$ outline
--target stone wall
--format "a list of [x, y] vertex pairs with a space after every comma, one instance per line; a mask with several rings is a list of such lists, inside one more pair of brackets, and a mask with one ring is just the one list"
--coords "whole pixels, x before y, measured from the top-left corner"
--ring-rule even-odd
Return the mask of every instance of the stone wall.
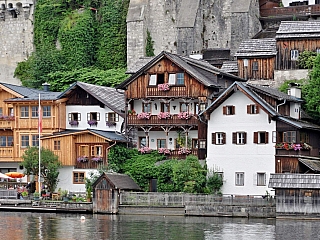
[[26, 60], [30, 55], [33, 51], [33, 14], [34, 6], [32, 1], [24, 1], [20, 2], [14, 1], [0, 1], [1, 10], [0, 11], [0, 43], [1, 41], [0, 50], [0, 82], [3, 82], [20, 85], [21, 84], [20, 80], [14, 77], [14, 72], [18, 62]]

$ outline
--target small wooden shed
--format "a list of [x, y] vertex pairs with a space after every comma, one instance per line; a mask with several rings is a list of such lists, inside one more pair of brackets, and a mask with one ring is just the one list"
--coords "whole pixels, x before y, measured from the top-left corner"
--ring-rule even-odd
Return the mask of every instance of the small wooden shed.
[[140, 187], [134, 182], [134, 180], [127, 175], [123, 174], [113, 173], [103, 173], [93, 184], [93, 212], [96, 213], [118, 214], [118, 209], [120, 197], [120, 192], [125, 191], [140, 191]]
[[297, 174], [285, 173], [281, 174], [270, 174], [269, 187], [274, 188], [276, 192], [276, 211], [277, 215], [296, 215], [303, 214], [320, 215], [320, 174]]

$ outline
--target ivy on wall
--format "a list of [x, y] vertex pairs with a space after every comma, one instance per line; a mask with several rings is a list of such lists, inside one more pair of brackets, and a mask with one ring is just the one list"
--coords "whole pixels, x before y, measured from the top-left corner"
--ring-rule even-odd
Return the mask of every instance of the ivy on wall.
[[154, 51], [154, 41], [152, 39], [150, 32], [147, 30], [146, 48], [146, 56], [149, 57], [155, 56]]
[[[34, 37], [35, 51], [26, 61], [19, 63], [14, 75], [19, 78], [24, 86], [36, 88], [41, 88], [42, 83], [50, 81], [54, 90], [63, 89], [69, 85], [71, 81], [78, 81], [85, 80], [90, 83], [112, 86], [122, 81], [128, 76], [123, 74], [126, 66], [126, 17], [129, 4], [129, 0], [59, 0], [55, 1], [47, 0], [38, 0], [35, 10], [34, 25]], [[78, 73], [83, 77], [75, 78], [74, 74], [83, 68], [87, 69]], [[57, 76], [64, 76], [58, 80]], [[97, 74], [96, 78], [93, 74]], [[66, 84], [64, 87], [62, 83]]]

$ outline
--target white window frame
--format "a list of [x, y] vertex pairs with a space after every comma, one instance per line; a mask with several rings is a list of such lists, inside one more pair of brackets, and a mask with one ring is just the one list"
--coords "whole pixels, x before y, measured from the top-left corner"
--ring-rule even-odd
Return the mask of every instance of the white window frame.
[[240, 145], [244, 145], [246, 141], [246, 137], [245, 134], [246, 136], [245, 132], [239, 132], [235, 133], [237, 134], [237, 144]]
[[224, 140], [223, 135], [225, 133], [221, 132], [217, 132], [216, 135], [216, 145], [221, 145], [225, 144], [223, 142], [223, 138]]
[[291, 56], [291, 61], [297, 61], [299, 56], [299, 51], [294, 49], [295, 50], [291, 50], [290, 52]]
[[149, 85], [152, 86], [156, 86], [157, 84], [157, 75], [155, 74], [151, 74], [149, 80]]
[[244, 172], [236, 172], [235, 175], [235, 185], [238, 186], [244, 186]]
[[266, 173], [264, 172], [257, 172], [257, 183], [256, 181], [257, 186], [266, 186]]

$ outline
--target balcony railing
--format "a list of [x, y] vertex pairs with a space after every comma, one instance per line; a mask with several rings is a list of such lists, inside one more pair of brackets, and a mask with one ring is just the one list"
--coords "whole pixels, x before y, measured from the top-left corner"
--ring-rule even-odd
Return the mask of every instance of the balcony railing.
[[0, 123], [0, 128], [3, 129], [13, 129], [15, 121], [7, 121], [1, 120]]
[[269, 9], [261, 9], [260, 12], [260, 16], [262, 17], [289, 16], [305, 16], [316, 15], [320, 15], [320, 5], [318, 4], [316, 5], [305, 5], [299, 6], [281, 7], [277, 7]]
[[185, 86], [172, 86], [171, 85], [170, 90], [167, 91], [159, 90], [157, 86], [153, 87], [147, 87], [147, 89], [146, 93], [147, 97], [160, 97], [158, 96], [167, 97], [178, 97], [176, 96], [183, 97], [187, 97], [187, 93], [186, 88]]
[[171, 118], [167, 119], [159, 119], [157, 115], [153, 115], [148, 119], [139, 119], [138, 120], [137, 115], [128, 115], [128, 125], [132, 125], [130, 126], [137, 125], [135, 126], [142, 125], [158, 126], [169, 125], [198, 125], [198, 121], [196, 116], [192, 116], [191, 118], [187, 119], [180, 119], [179, 120], [178, 115], [172, 115]]
[[8, 158], [8, 157], [12, 158], [13, 156], [13, 147], [0, 147], [0, 158], [4, 158], [4, 157]]
[[196, 149], [189, 150], [192, 152], [188, 154], [181, 154], [177, 153], [180, 151], [177, 149], [175, 150], [171, 150], [171, 154], [166, 156], [168, 157], [166, 158], [174, 158], [181, 159], [185, 159], [187, 156], [192, 155], [198, 156], [198, 150]]
[[96, 169], [100, 167], [105, 165], [106, 164], [104, 159], [101, 160], [103, 161], [99, 161], [99, 162], [91, 160], [91, 158], [88, 158], [88, 161], [84, 162], [80, 162], [76, 160], [79, 159], [77, 158], [76, 158], [75, 162], [76, 161], [75, 168], [82, 169]]

